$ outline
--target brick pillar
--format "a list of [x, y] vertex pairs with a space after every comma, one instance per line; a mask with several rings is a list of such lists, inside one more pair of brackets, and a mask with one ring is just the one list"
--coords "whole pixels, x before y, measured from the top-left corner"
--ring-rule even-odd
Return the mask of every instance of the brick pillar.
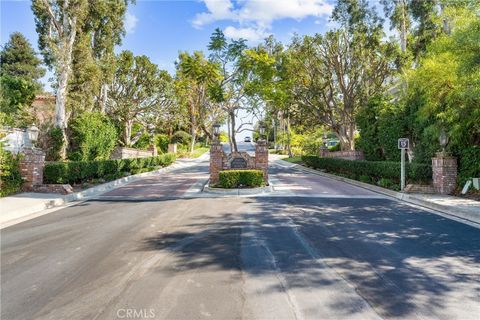
[[436, 154], [436, 157], [432, 158], [432, 169], [433, 185], [436, 192], [442, 194], [449, 194], [453, 192], [456, 188], [457, 168], [457, 159], [454, 157], [448, 156], [441, 152]]
[[322, 145], [320, 148], [319, 152], [319, 156], [322, 157], [327, 157], [327, 156], [329, 152], [328, 148], [326, 146]]
[[152, 156], [158, 156], [158, 152], [157, 148], [155, 144], [152, 144], [148, 149], [148, 151], [152, 152]]
[[168, 153], [177, 153], [177, 144], [168, 144]]
[[263, 170], [265, 182], [268, 183], [268, 146], [266, 141], [264, 140], [258, 140], [256, 145], [255, 154], [255, 168]]
[[211, 144], [210, 151], [210, 184], [213, 185], [219, 182], [219, 173], [223, 168], [223, 159], [224, 155], [223, 148], [220, 142], [219, 141], [215, 141]]
[[24, 180], [22, 187], [22, 191], [34, 191], [35, 187], [43, 185], [43, 171], [45, 164], [45, 153], [39, 149], [31, 148], [24, 148], [22, 157], [19, 164], [21, 175]]

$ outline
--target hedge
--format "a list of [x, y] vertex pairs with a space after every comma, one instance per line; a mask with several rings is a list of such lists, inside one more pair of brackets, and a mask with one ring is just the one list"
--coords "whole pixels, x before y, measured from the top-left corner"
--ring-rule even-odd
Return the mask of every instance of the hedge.
[[1, 142], [0, 145], [0, 197], [3, 197], [20, 192], [22, 187], [23, 179], [22, 179], [19, 167], [19, 156], [14, 155], [8, 151], [4, 150]]
[[98, 179], [102, 178], [107, 180], [111, 180], [129, 173], [136, 173], [146, 171], [141, 169], [169, 165], [175, 161], [175, 154], [165, 154], [154, 157], [138, 158], [115, 160], [85, 161], [55, 162], [47, 163], [44, 169], [44, 183], [72, 184], [79, 183], [93, 179]]
[[[348, 160], [336, 158], [325, 158], [314, 156], [302, 156], [302, 161], [307, 165], [316, 169], [323, 169], [328, 172], [341, 174], [356, 179], [366, 176], [376, 180], [385, 179], [390, 179], [394, 181], [400, 181], [400, 162], [378, 161]], [[432, 178], [432, 170], [430, 165], [413, 163], [406, 163], [406, 177], [407, 181], [416, 183], [421, 182], [429, 182]]]
[[262, 170], [226, 170], [219, 172], [219, 181], [218, 186], [222, 188], [252, 187], [259, 187], [265, 184]]

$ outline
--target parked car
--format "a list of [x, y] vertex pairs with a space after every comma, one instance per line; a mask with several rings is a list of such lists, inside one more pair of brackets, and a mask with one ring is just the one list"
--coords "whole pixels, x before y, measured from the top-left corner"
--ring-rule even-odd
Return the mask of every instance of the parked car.
[[244, 140], [244, 142], [251, 142], [251, 137], [245, 137]]

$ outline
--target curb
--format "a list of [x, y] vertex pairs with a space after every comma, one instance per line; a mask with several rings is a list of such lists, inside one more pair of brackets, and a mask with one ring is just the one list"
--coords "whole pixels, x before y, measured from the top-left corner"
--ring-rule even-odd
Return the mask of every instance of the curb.
[[399, 192], [383, 188], [377, 186], [346, 178], [323, 172], [300, 165], [281, 160], [275, 160], [277, 161], [281, 161], [284, 167], [294, 168], [293, 169], [310, 173], [322, 176], [339, 181], [340, 181], [391, 197], [403, 201], [436, 211], [451, 216], [472, 222], [480, 225], [480, 213], [476, 214], [472, 212], [466, 211], [456, 207], [453, 211], [451, 207], [437, 204], [419, 198], [414, 195]]
[[218, 195], [231, 196], [254, 195], [264, 194], [273, 192], [273, 189], [271, 183], [267, 186], [263, 187], [243, 189], [238, 189], [240, 188], [234, 189], [215, 188], [209, 186], [209, 182], [207, 182], [204, 187], [202, 191], [204, 193], [214, 194]]

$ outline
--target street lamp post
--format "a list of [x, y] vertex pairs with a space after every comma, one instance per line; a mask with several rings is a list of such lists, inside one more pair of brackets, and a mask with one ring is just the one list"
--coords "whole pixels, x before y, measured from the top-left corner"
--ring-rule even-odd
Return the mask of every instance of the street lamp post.
[[38, 139], [39, 131], [38, 127], [34, 124], [32, 126], [27, 129], [27, 131], [28, 137], [31, 143], [33, 148], [35, 143]]
[[218, 124], [214, 124], [213, 126], [214, 140], [217, 141], [219, 140], [220, 129], [220, 125]]
[[266, 129], [264, 124], [262, 122], [259, 126], [259, 128], [260, 140], [264, 140], [265, 130]]
[[444, 129], [442, 129], [439, 137], [439, 141], [440, 145], [442, 148], [442, 153], [445, 154], [445, 149], [447, 145], [449, 140], [447, 135]]

